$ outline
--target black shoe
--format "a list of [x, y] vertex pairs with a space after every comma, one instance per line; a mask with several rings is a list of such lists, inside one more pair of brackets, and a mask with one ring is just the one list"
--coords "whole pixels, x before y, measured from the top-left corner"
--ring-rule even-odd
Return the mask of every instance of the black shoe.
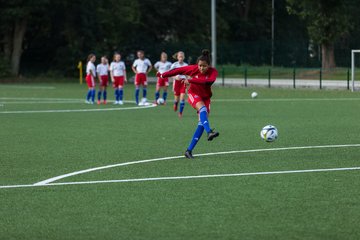
[[211, 141], [215, 138], [219, 136], [219, 132], [217, 132], [213, 130], [212, 129], [210, 133], [208, 133], [208, 141]]
[[192, 154], [192, 151], [188, 150], [185, 152], [185, 157], [189, 159], [193, 159], [194, 158]]

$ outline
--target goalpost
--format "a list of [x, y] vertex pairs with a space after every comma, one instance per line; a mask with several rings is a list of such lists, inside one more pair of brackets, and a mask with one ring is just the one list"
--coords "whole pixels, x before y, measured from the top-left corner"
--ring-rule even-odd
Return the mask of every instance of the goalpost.
[[352, 50], [351, 53], [351, 75], [352, 85], [352, 89], [351, 87], [352, 92], [355, 91], [355, 53], [360, 53], [360, 49], [356, 50]]

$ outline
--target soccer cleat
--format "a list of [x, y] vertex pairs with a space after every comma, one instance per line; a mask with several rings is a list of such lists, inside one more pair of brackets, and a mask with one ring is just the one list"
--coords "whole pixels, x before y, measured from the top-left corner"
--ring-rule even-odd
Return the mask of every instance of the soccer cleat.
[[99, 101], [98, 99], [97, 104], [100, 105], [101, 103], [100, 99]]
[[90, 104], [90, 101], [86, 100], [85, 102], [86, 104]]
[[192, 154], [192, 151], [191, 150], [187, 150], [184, 155], [185, 155], [185, 157], [189, 159], [193, 159], [194, 158]]
[[215, 138], [219, 136], [219, 132], [214, 131], [214, 129], [212, 129], [211, 132], [208, 133], [208, 141], [211, 141]]
[[177, 111], [178, 107], [178, 105], [176, 104], [174, 104], [173, 108], [175, 112]]
[[123, 105], [124, 104], [123, 101], [119, 101], [118, 103], [119, 105]]
[[120, 103], [117, 101], [114, 102], [115, 106], [116, 105]]
[[103, 104], [107, 104], [107, 101], [105, 100], [104, 99]]

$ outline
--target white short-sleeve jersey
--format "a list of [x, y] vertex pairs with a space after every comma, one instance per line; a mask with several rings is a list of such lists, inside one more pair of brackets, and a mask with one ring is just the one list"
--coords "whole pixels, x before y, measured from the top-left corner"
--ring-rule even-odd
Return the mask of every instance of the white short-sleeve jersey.
[[154, 64], [154, 68], [160, 72], [161, 74], [169, 70], [170, 70], [172, 63], [168, 61], [165, 62], [159, 61]]
[[101, 64], [103, 63], [97, 65], [97, 74], [100, 76], [108, 75], [109, 65], [107, 64]]
[[[184, 62], [181, 63], [177, 61], [178, 62], [175, 62], [172, 64], [170, 69], [172, 70], [173, 69], [185, 66], [188, 66], [188, 64]], [[177, 75], [179, 76], [175, 76], [181, 79], [186, 79], [186, 76], [184, 75]]]
[[126, 67], [123, 61], [118, 61], [120, 62], [112, 62], [110, 66], [110, 70], [113, 74], [113, 76], [124, 76], [125, 70], [126, 72]]
[[87, 74], [91, 74], [92, 73], [95, 78], [96, 76], [96, 69], [94, 63], [93, 64], [90, 60], [87, 64], [86, 71]]
[[133, 64], [133, 67], [135, 67], [137, 72], [140, 73], [146, 73], [149, 67], [152, 66], [152, 65], [149, 59], [145, 58], [146, 59], [141, 60], [143, 59], [136, 59]]

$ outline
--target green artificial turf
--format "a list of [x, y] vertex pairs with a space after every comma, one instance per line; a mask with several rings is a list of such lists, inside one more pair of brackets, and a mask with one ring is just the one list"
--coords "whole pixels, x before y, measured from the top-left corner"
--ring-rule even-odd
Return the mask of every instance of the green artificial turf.
[[[333, 171], [169, 180], [71, 185], [0, 189], [0, 239], [359, 239], [360, 201], [359, 170]], [[106, 105], [85, 105], [86, 86], [77, 84], [40, 84], [0, 85], [0, 117], [1, 121], [0, 144], [0, 186], [11, 185], [31, 184], [60, 175], [90, 168], [149, 159], [183, 155], [197, 125], [196, 113], [187, 103], [182, 120], [172, 111], [172, 93], [166, 106], [139, 109], [134, 103], [128, 102], [123, 106], [114, 106], [111, 101]], [[214, 94], [209, 121], [220, 133], [220, 137], [209, 143], [204, 135], [193, 154], [309, 146], [359, 144], [360, 92], [251, 88], [229, 88], [213, 87]], [[62, 179], [57, 183], [109, 180], [265, 172], [278, 171], [360, 167], [360, 147], [299, 149], [272, 151], [247, 152], [197, 157], [193, 160], [178, 158], [116, 167], [77, 175]], [[260, 129], [267, 124], [275, 125], [279, 131], [279, 139], [272, 143], [265, 143], [259, 136]], [[27, 112], [32, 111], [112, 109], [116, 110], [89, 112]], [[125, 100], [133, 101], [133, 86], [129, 85], [125, 89]], [[153, 98], [154, 86], [149, 86], [149, 99]], [[259, 95], [257, 99], [251, 99], [250, 95], [255, 90]], [[113, 92], [110, 88], [108, 95], [113, 100]], [[25, 110], [25, 113], [2, 113]], [[135, 109], [117, 110], [130, 107]]]

